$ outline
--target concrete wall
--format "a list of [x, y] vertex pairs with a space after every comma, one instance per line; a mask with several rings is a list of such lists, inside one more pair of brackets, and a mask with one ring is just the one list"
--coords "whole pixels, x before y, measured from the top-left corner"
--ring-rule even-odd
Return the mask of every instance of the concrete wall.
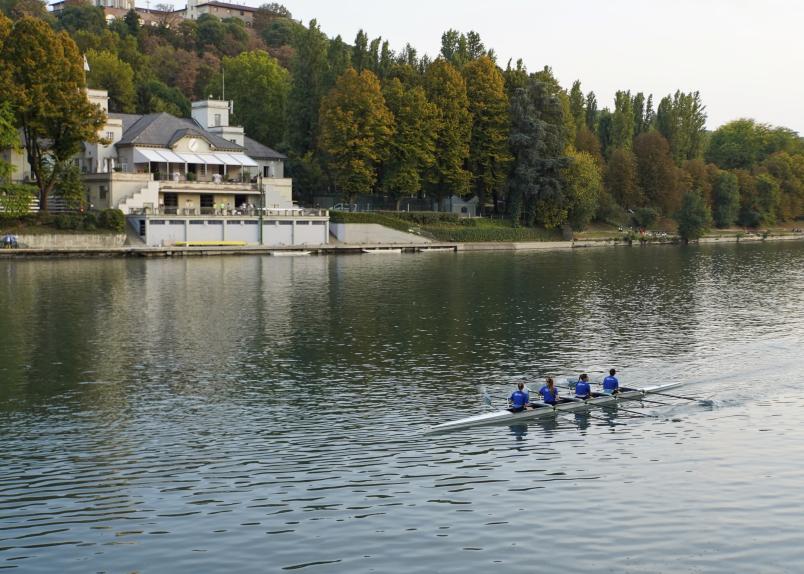
[[18, 243], [22, 246], [33, 248], [45, 248], [49, 249], [58, 248], [111, 248], [122, 247], [125, 243], [126, 237], [125, 232], [121, 234], [48, 234], [26, 235], [17, 235]]
[[379, 244], [388, 243], [392, 244], [396, 243], [403, 244], [422, 244], [431, 243], [431, 240], [411, 233], [407, 233], [396, 230], [377, 224], [356, 224], [330, 223], [331, 234], [340, 241], [345, 243], [362, 244]]
[[[244, 241], [248, 244], [260, 245], [259, 222], [258, 218], [184, 218], [129, 216], [128, 224], [139, 234], [140, 225], [146, 225], [145, 243], [150, 246], [171, 245], [179, 241]], [[316, 219], [290, 219], [267, 219], [263, 221], [263, 245], [276, 246], [309, 245], [322, 245], [328, 243], [329, 228], [328, 221], [322, 218]]]

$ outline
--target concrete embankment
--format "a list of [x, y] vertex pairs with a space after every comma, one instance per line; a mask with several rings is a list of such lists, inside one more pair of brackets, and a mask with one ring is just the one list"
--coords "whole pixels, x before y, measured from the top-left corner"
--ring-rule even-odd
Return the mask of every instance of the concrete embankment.
[[[362, 254], [367, 252], [411, 253], [451, 251], [457, 252], [524, 251], [537, 251], [619, 246], [629, 246], [628, 242], [621, 240], [604, 239], [600, 240], [586, 240], [543, 242], [448, 242], [344, 243], [336, 241], [327, 245], [291, 246], [260, 246], [256, 245], [238, 246], [198, 246], [188, 247], [166, 246], [153, 247], [143, 246], [88, 246], [72, 247], [66, 245], [4, 249], [0, 249], [0, 259], [15, 258], [112, 257], [177, 257], [231, 255], [329, 255]], [[758, 235], [713, 236], [703, 238], [697, 242], [702, 244], [723, 243], [804, 240], [804, 233], [785, 235], [772, 235], [765, 237]], [[645, 242], [634, 241], [632, 245], [665, 245], [675, 243], [670, 238]], [[120, 241], [119, 236], [104, 236], [117, 238], [113, 241]], [[60, 238], [70, 236], [52, 236]]]

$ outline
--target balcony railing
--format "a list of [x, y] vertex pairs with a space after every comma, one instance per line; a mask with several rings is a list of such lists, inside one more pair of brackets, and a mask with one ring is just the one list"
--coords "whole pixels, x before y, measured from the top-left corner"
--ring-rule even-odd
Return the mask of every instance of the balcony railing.
[[328, 217], [328, 209], [308, 209], [299, 207], [285, 208], [268, 207], [264, 208], [248, 207], [237, 209], [224, 209], [203, 207], [199, 208], [193, 207], [180, 208], [168, 206], [153, 207], [146, 206], [142, 208], [131, 208], [130, 214], [135, 215], [209, 217], [234, 217], [285, 216], [299, 216]]

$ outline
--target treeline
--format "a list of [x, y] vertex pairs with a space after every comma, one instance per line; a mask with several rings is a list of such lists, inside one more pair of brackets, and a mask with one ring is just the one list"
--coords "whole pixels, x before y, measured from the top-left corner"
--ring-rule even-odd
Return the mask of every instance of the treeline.
[[510, 217], [515, 224], [582, 228], [592, 220], [648, 226], [662, 216], [697, 222], [690, 237], [712, 223], [723, 228], [736, 224], [753, 227], [799, 218], [804, 212], [804, 144], [795, 132], [744, 118], [706, 132], [706, 109], [699, 94], [679, 92], [659, 98], [640, 92], [618, 91], [611, 106], [603, 105], [577, 81], [568, 89], [560, 85], [548, 67], [532, 73], [519, 61], [501, 66], [477, 33], [444, 32], [439, 57], [420, 56], [412, 45], [394, 52], [387, 41], [359, 32], [351, 45], [339, 37], [327, 38], [315, 20], [303, 27], [282, 5], [270, 4], [258, 9], [252, 29], [236, 19], [221, 20], [207, 14], [192, 22], [166, 13], [153, 25], [144, 25], [134, 11], [107, 26], [101, 9], [87, 4], [67, 5], [58, 21], [47, 15], [38, 0], [2, 0], [0, 6], [10, 16], [33, 15], [68, 33], [89, 61], [88, 85], [109, 90], [111, 111], [146, 113], [160, 111], [189, 116], [190, 100], [211, 96], [234, 100], [234, 118], [255, 138], [288, 154], [295, 192], [306, 202], [326, 192], [352, 202], [357, 195], [374, 194], [397, 200], [406, 197], [478, 196], [483, 210]]

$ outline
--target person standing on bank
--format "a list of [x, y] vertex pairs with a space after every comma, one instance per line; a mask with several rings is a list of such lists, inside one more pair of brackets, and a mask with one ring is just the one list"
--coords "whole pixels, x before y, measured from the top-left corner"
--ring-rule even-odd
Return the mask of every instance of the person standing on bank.
[[529, 401], [529, 394], [524, 389], [524, 383], [520, 382], [517, 385], [517, 390], [514, 391], [509, 398], [510, 410], [513, 412], [519, 412], [525, 409]]
[[609, 372], [609, 376], [605, 377], [603, 381], [603, 392], [607, 394], [615, 394], [619, 392], [619, 384], [618, 379], [615, 377], [616, 371], [613, 367]]
[[584, 373], [585, 374], [580, 375], [579, 379], [575, 387], [575, 394], [576, 398], [585, 399], [591, 398], [591, 387], [588, 381], [588, 375]]
[[541, 395], [545, 404], [555, 405], [558, 400], [558, 391], [554, 384], [552, 377], [547, 377], [545, 384], [539, 391], [539, 395]]

